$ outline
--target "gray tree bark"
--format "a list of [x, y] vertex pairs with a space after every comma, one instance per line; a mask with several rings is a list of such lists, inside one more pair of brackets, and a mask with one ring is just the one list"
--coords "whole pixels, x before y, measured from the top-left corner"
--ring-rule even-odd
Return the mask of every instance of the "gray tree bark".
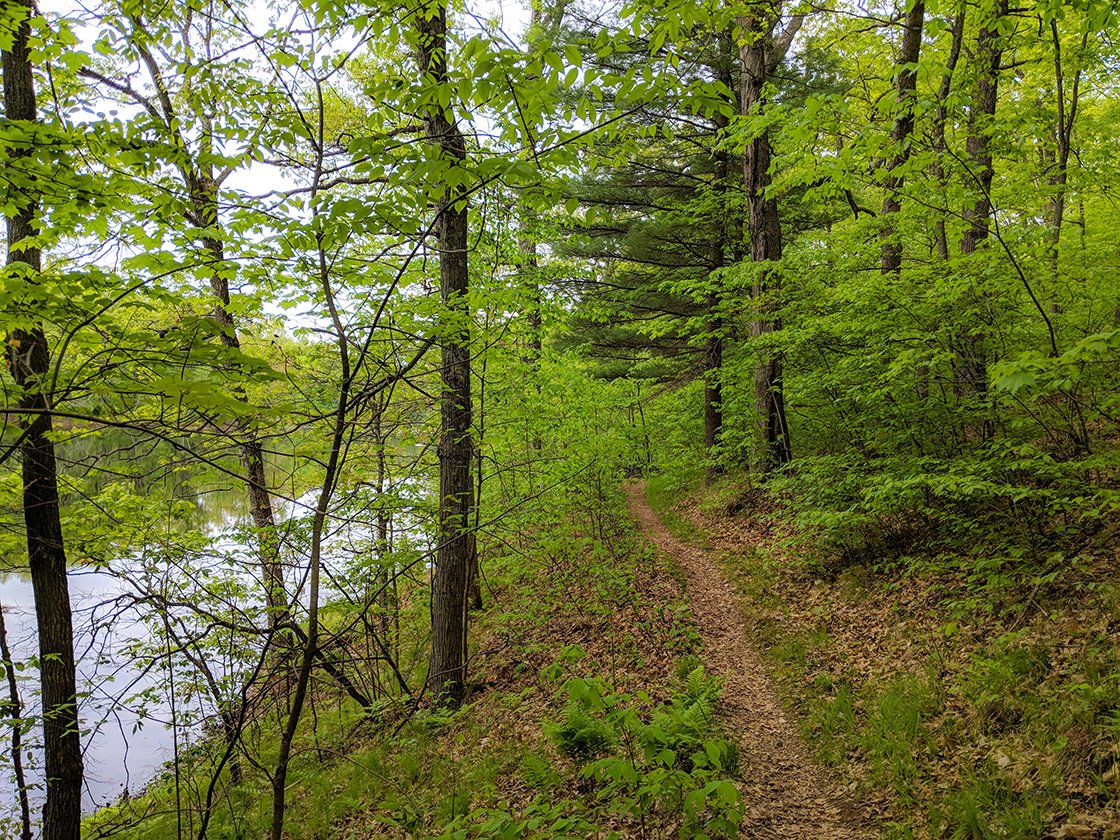
[[[1080, 60], [1073, 77], [1068, 110], [1066, 104], [1066, 80], [1062, 65], [1061, 43], [1056, 19], [1051, 19], [1051, 29], [1054, 51], [1057, 115], [1057, 123], [1055, 127], [1053, 156], [1050, 162], [1051, 170], [1048, 180], [1053, 192], [1048, 208], [1049, 222], [1049, 239], [1047, 245], [1047, 258], [1050, 265], [1050, 314], [1059, 314], [1060, 307], [1056, 299], [1059, 272], [1058, 268], [1059, 246], [1067, 197], [1068, 165], [1072, 147], [1073, 133], [1079, 107], [1079, 92], [1082, 69]], [[1089, 31], [1086, 27], [1080, 46], [1083, 52], [1088, 42]]]
[[[445, 314], [441, 338], [442, 359], [441, 436], [439, 445], [440, 477], [439, 539], [431, 593], [432, 638], [428, 681], [437, 702], [458, 705], [465, 695], [468, 604], [471, 570], [476, 544], [470, 527], [473, 502], [471, 466], [473, 452], [469, 313], [466, 300], [468, 289], [468, 202], [459, 188], [445, 188], [437, 207], [436, 230], [440, 269], [440, 292]], [[444, 0], [429, 0], [419, 7], [414, 20], [419, 40], [419, 70], [431, 85], [448, 84], [446, 22], [447, 8]], [[429, 106], [423, 116], [427, 141], [438, 150], [444, 166], [455, 167], [466, 160], [466, 142], [456, 122], [442, 108]]]
[[924, 0], [913, 0], [903, 23], [903, 36], [898, 58], [896, 78], [896, 115], [891, 137], [893, 152], [884, 181], [885, 194], [881, 214], [880, 238], [882, 242], [881, 271], [882, 275], [899, 274], [901, 270], [903, 249], [895, 218], [901, 209], [901, 191], [904, 185], [903, 169], [910, 157], [910, 138], [915, 126], [914, 98], [917, 82], [917, 71], [914, 67], [919, 59], [925, 12]]
[[[936, 109], [933, 126], [933, 139], [934, 161], [930, 170], [944, 193], [946, 177], [941, 159], [946, 149], [945, 133], [948, 116], [948, 98], [951, 90], [952, 80], [962, 50], [966, 4], [962, 1], [951, 27], [951, 45], [945, 68], [939, 84]], [[940, 214], [935, 222], [935, 242], [939, 260], [948, 261], [950, 257], [949, 247], [944, 216]]]
[[[137, 35], [133, 41], [151, 79], [155, 92], [152, 96], [142, 94], [128, 84], [111, 79], [90, 68], [82, 68], [81, 75], [99, 82], [141, 106], [166, 134], [169, 141], [179, 152], [177, 164], [187, 192], [188, 208], [184, 213], [187, 223], [204, 232], [200, 249], [208, 269], [208, 282], [218, 302], [210, 315], [219, 327], [223, 346], [237, 350], [241, 347], [235, 322], [230, 312], [230, 297], [217, 191], [232, 169], [216, 174], [212, 162], [213, 123], [207, 113], [196, 114], [201, 128], [198, 155], [193, 155], [183, 134], [175, 100], [166, 83], [158, 61], [145, 40], [148, 36], [142, 20], [132, 18]], [[245, 474], [250, 513], [257, 535], [264, 593], [272, 629], [290, 622], [289, 601], [283, 577], [279, 541], [267, 475], [263, 445], [249, 423], [239, 422], [237, 447]], [[245, 389], [236, 382], [231, 389], [241, 400], [247, 400]], [[203, 48], [208, 55], [210, 46], [208, 33]]]
[[[705, 446], [707, 454], [706, 481], [710, 484], [723, 470], [717, 459], [724, 424], [722, 381], [723, 377], [724, 323], [721, 313], [723, 296], [717, 287], [706, 296], [709, 317], [708, 334], [704, 350], [705, 380], [704, 413]], [[726, 198], [731, 157], [727, 151], [718, 147], [722, 132], [728, 127], [730, 120], [718, 112], [713, 117], [717, 147], [713, 154], [713, 186], [717, 203], [709, 247], [709, 272], [715, 274], [725, 266], [725, 248], [734, 231], [741, 233], [741, 226], [735, 223]], [[735, 87], [733, 73], [736, 58], [732, 31], [724, 31], [717, 34], [719, 52], [715, 75], [734, 96]], [[734, 106], [741, 107], [741, 102], [736, 101]]]
[[[998, 83], [1004, 44], [999, 29], [1000, 20], [1007, 14], [1008, 0], [1001, 0], [990, 19], [983, 22], [977, 36], [974, 58], [975, 78], [969, 115], [966, 148], [970, 166], [967, 184], [976, 197], [964, 203], [961, 216], [966, 225], [960, 244], [960, 254], [970, 257], [989, 236], [992, 209], [990, 192], [994, 174], [990, 137], [990, 129], [998, 101]], [[987, 353], [983, 317], [963, 338], [961, 350], [961, 384], [966, 392], [983, 395], [987, 389]], [[983, 294], [977, 297], [979, 307], [983, 307]]]

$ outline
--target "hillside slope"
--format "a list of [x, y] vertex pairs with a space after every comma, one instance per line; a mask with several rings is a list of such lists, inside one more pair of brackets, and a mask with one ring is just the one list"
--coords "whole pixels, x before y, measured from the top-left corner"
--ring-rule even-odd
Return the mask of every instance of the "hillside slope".
[[816, 840], [835, 838], [861, 838], [873, 836], [862, 828], [862, 813], [847, 794], [838, 790], [831, 778], [811, 759], [796, 725], [791, 721], [751, 640], [733, 589], [723, 577], [707, 551], [681, 542], [670, 533], [646, 501], [644, 481], [628, 485], [629, 504], [645, 535], [686, 572], [688, 598], [704, 644], [706, 664], [713, 674], [723, 675], [725, 682], [719, 708], [725, 732], [740, 739], [742, 785], [746, 805], [743, 828], [747, 836]]

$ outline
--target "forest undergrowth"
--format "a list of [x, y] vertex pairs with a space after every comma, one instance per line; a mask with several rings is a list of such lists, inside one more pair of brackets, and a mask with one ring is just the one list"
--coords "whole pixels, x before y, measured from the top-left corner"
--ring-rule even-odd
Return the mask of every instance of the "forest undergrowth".
[[[680, 584], [680, 572], [639, 539], [617, 488], [600, 492], [594, 503], [576, 504], [563, 521], [529, 524], [495, 541], [483, 560], [485, 610], [472, 614], [471, 694], [457, 713], [432, 707], [428, 700], [411, 709], [403, 697], [382, 703], [378, 715], [366, 715], [321, 673], [293, 752], [286, 838], [489, 838], [734, 836], [741, 814], [735, 746], [723, 737], [713, 711], [721, 686], [701, 666], [702, 646]], [[170, 768], [142, 794], [100, 811], [84, 828], [85, 837], [159, 838], [200, 836], [200, 809], [187, 803], [197, 800], [207, 777], [191, 768], [209, 766], [203, 756], [222, 747], [215, 736], [192, 745], [178, 775]], [[272, 790], [266, 769], [276, 728], [268, 716], [282, 715], [286, 702], [282, 697], [250, 727], [256, 760], [237, 785], [222, 775], [206, 838], [258, 838], [268, 830]], [[416, 593], [402, 592], [401, 628], [423, 625], [429, 609], [422, 584]], [[341, 606], [327, 607], [328, 623], [342, 621]], [[427, 639], [402, 632], [402, 643], [423, 646]]]
[[1040, 564], [980, 545], [954, 551], [936, 542], [909, 545], [905, 553], [869, 549], [858, 554], [831, 552], [795, 523], [789, 498], [751, 485], [744, 476], [729, 476], [699, 490], [700, 475], [676, 479], [663, 475], [649, 482], [649, 499], [678, 537], [714, 550], [726, 577], [736, 586], [748, 626], [818, 760], [835, 771], [887, 838], [1110, 840], [1120, 836], [1120, 605], [1117, 544], [1110, 528], [1082, 540], [1065, 562]]

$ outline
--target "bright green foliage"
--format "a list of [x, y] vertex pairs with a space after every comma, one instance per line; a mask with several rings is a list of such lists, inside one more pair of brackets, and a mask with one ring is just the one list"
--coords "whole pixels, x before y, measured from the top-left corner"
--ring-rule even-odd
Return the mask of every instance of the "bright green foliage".
[[610, 803], [611, 812], [645, 821], [672, 818], [679, 822], [679, 837], [707, 836], [711, 833], [734, 836], [742, 817], [740, 793], [728, 776], [736, 774], [738, 761], [737, 746], [719, 737], [713, 710], [720, 688], [719, 682], [706, 676], [701, 665], [689, 672], [679, 692], [670, 704], [652, 709], [646, 723], [635, 702], [648, 706], [649, 697], [614, 693], [602, 680], [574, 678], [566, 683], [568, 702], [561, 721], [545, 728], [564, 755], [576, 764], [581, 775], [600, 784], [598, 799]]
[[615, 745], [615, 734], [604, 722], [589, 714], [578, 701], [570, 703], [564, 710], [563, 719], [546, 731], [556, 744], [562, 755], [579, 767], [601, 756]]
[[[845, 569], [956, 576], [961, 586], [941, 604], [947, 639], [975, 615], [1028, 617], [1034, 598], [1071, 570], [1092, 583], [1088, 557], [1111, 536], [1120, 503], [1116, 435], [1120, 395], [1115, 193], [1117, 18], [1112, 2], [1039, 0], [997, 19], [1000, 3], [928, 2], [907, 162], [894, 172], [898, 26], [887, 8], [783, 4], [781, 26], [806, 14], [789, 56], [752, 113], [739, 115], [741, 17], [774, 12], [775, 3], [540, 4], [520, 46], [507, 25], [452, 8], [446, 84], [413, 71], [419, 2], [359, 6], [311, 1], [277, 5], [106, 3], [72, 20], [45, 13], [32, 21], [41, 122], [0, 125], [7, 214], [39, 194], [43, 275], [6, 268], [0, 286], [4, 333], [42, 324], [53, 350], [47, 395], [62, 478], [64, 539], [72, 560], [118, 571], [139, 629], [125, 652], [175, 685], [180, 768], [194, 775], [183, 813], [202, 814], [211, 777], [225, 810], [208, 836], [244, 833], [236, 815], [262, 801], [261, 778], [228, 789], [223, 742], [186, 739], [186, 727], [244, 706], [246, 721], [229, 756], [270, 766], [270, 698], [310, 613], [302, 581], [322, 569], [324, 634], [313, 685], [347, 698], [317, 747], [344, 751], [343, 728], [412, 713], [424, 685], [428, 577], [438, 505], [439, 343], [449, 332], [470, 328], [482, 599], [553, 573], [563, 594], [593, 595], [595, 616], [633, 581], [617, 561], [628, 539], [616, 521], [620, 478], [653, 475], [650, 493], [663, 503], [705, 463], [703, 378], [723, 385], [719, 466], [746, 464], [756, 440], [756, 364], [779, 356], [795, 463], [765, 485], [802, 527], [797, 542], [813, 580], [844, 580]], [[737, 830], [736, 750], [711, 721], [718, 686], [694, 663], [671, 703], [655, 709], [592, 678], [576, 682], [550, 727], [557, 750], [627, 816], [673, 813], [684, 836]], [[329, 834], [347, 814], [372, 807], [401, 831], [456, 837], [586, 836], [598, 820], [552, 800], [562, 769], [545, 756], [508, 758], [541, 795], [524, 810], [449, 794], [429, 809], [369, 780], [386, 768], [425, 783], [427, 734], [390, 755], [378, 746], [352, 756], [373, 771], [364, 783], [301, 758], [291, 770], [309, 798], [335, 801], [305, 833]], [[1115, 662], [1094, 647], [1061, 664], [1001, 636], [957, 676], [990, 734], [1043, 718], [1056, 727], [1115, 728]], [[915, 802], [943, 700], [921, 674], [870, 688], [828, 681], [809, 720], [829, 761], [864, 754], [880, 783]], [[784, 240], [780, 297], [754, 262], [742, 173], [744, 148], [765, 130], [774, 148], [767, 197], [777, 201]], [[448, 188], [470, 203], [470, 299], [452, 312], [440, 304], [433, 210]], [[1012, 794], [980, 773], [943, 802], [941, 825], [960, 836], [1043, 832], [1033, 798], [1020, 824], [995, 825], [984, 811]], [[23, 565], [16, 453], [25, 424], [9, 377], [0, 432], [3, 563]], [[275, 659], [267, 654], [259, 547], [272, 540], [292, 593], [292, 627]], [[259, 443], [280, 521], [275, 535], [244, 527], [245, 450]], [[995, 115], [975, 115], [977, 39], [989, 24], [1003, 51]], [[982, 135], [994, 155], [987, 238], [969, 255], [959, 246], [980, 193], [975, 151]], [[464, 127], [466, 160], [453, 162], [424, 141], [423, 115], [437, 109]], [[811, 633], [784, 639], [773, 618], [759, 626], [788, 667], [807, 671], [824, 639]], [[777, 560], [749, 552], [751, 593], [773, 606]], [[341, 465], [326, 493], [324, 540], [315, 541], [313, 497], [334, 451]], [[543, 627], [548, 604], [516, 603], [502, 614]], [[901, 271], [879, 272], [884, 235], [903, 246]], [[718, 374], [707, 368], [703, 351], [713, 336], [723, 341]], [[687, 654], [696, 634], [681, 624], [666, 643]], [[173, 820], [156, 816], [135, 830], [170, 837]], [[753, 324], [765, 309], [783, 326], [759, 335]], [[888, 220], [877, 214], [889, 196], [902, 208]], [[959, 14], [959, 58], [949, 77]]]

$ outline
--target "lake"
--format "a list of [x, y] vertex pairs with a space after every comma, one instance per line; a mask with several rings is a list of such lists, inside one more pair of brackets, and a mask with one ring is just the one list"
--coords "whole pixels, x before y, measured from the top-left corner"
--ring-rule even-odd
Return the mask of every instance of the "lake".
[[[146, 786], [175, 755], [175, 738], [181, 750], [198, 732], [198, 720], [214, 712], [201, 691], [173, 710], [167, 699], [169, 685], [190, 680], [192, 666], [180, 660], [169, 673], [166, 656], [151, 666], [156, 646], [167, 641], [151, 595], [192, 605], [180, 611], [189, 624], [191, 608], [205, 604], [258, 626], [263, 626], [259, 564], [246, 516], [244, 490], [227, 486], [200, 492], [177, 480], [172, 487], [137, 486], [131, 491], [141, 496], [191, 500], [185, 515], [149, 533], [142, 546], [133, 538], [127, 551], [106, 566], [74, 565], [68, 573], [74, 623], [85, 772], [84, 809], [88, 814]], [[342, 586], [352, 599], [364, 599], [369, 577], [362, 572], [362, 559], [372, 556], [371, 510], [380, 497], [366, 485], [340, 501], [343, 509], [329, 521], [322, 562], [335, 571], [321, 598], [342, 597]], [[27, 661], [37, 654], [34, 601], [30, 579], [25, 573], [0, 571], [0, 599], [14, 660]], [[293, 502], [276, 501], [276, 516], [289, 565], [286, 584], [298, 603], [307, 606], [299, 586], [307, 555], [306, 516], [316, 501], [317, 491], [308, 491]], [[208, 663], [219, 681], [228, 679], [231, 687], [256, 654], [242, 637], [237, 644], [218, 630], [206, 638]], [[392, 543], [408, 544], [407, 533], [422, 534], [415, 498], [424, 494], [424, 482], [407, 476], [387, 494], [395, 497]], [[10, 727], [0, 727], [0, 836], [18, 836], [18, 796], [11, 776]], [[23, 738], [31, 746], [24, 760], [35, 812], [41, 811], [42, 794], [37, 730]], [[18, 675], [26, 716], [38, 714], [38, 673], [30, 664]], [[82, 551], [68, 543], [70, 560], [80, 559]], [[86, 487], [90, 496], [104, 488]], [[9, 517], [20, 516], [14, 505]], [[9, 535], [20, 526], [13, 521]]]

